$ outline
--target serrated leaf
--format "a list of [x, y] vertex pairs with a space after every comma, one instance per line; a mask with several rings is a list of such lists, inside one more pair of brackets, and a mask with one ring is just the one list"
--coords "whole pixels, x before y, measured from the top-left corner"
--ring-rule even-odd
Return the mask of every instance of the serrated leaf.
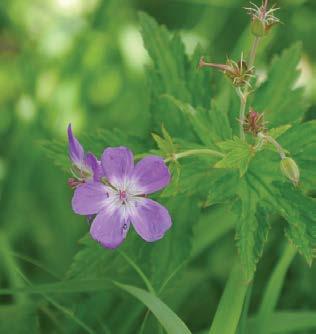
[[68, 153], [68, 148], [66, 142], [66, 141], [59, 140], [56, 140], [52, 141], [43, 141], [39, 142], [39, 144], [44, 152], [48, 158], [52, 160], [55, 165], [59, 167], [64, 171], [66, 171], [70, 169], [70, 165]]
[[205, 199], [209, 191], [212, 187], [213, 182], [224, 173], [227, 171], [225, 171], [213, 168], [214, 160], [218, 158], [205, 156], [201, 157], [193, 156], [195, 157], [189, 157], [186, 159], [182, 159], [180, 165], [180, 172], [177, 176], [173, 174], [173, 177], [177, 178], [177, 182], [172, 182], [163, 192], [160, 196], [167, 197], [183, 194], [190, 196], [197, 194], [201, 195]]
[[286, 235], [298, 250], [305, 258], [308, 263], [311, 264], [316, 250], [316, 201], [306, 196], [299, 190], [295, 188], [289, 183], [277, 183], [275, 186], [279, 192], [280, 200], [279, 202], [281, 207], [280, 214], [286, 219], [289, 224], [286, 231]]
[[217, 179], [215, 181], [209, 191], [206, 200], [203, 204], [203, 207], [207, 207], [216, 203], [222, 203], [227, 201], [231, 199], [236, 195], [239, 184], [240, 178], [236, 171], [228, 171]]
[[256, 218], [257, 202], [257, 197], [249, 187], [245, 181], [240, 184], [239, 195], [241, 200], [239, 206], [237, 205], [236, 209], [239, 210], [239, 218], [236, 225], [236, 236], [237, 246], [245, 275], [247, 282], [251, 280], [255, 271], [258, 258], [256, 250], [256, 235], [259, 227], [258, 222]]
[[268, 132], [268, 133], [272, 138], [276, 139], [282, 135], [292, 127], [292, 125], [290, 124], [285, 124], [287, 125], [278, 126], [280, 127], [270, 129]]
[[191, 105], [189, 103], [183, 102], [170, 95], [167, 95], [166, 98], [174, 104], [187, 118], [191, 124], [193, 128], [195, 133], [202, 143], [208, 146], [212, 146], [213, 142], [210, 129], [208, 126], [209, 122], [207, 118], [208, 116], [206, 112], [201, 108], [196, 109]]
[[172, 138], [163, 125], [162, 128], [162, 133], [163, 137], [160, 136], [154, 133], [152, 133], [152, 135], [154, 139], [157, 144], [159, 149], [160, 149], [164, 156], [168, 157], [172, 157], [176, 152], [176, 147], [174, 143]]
[[227, 118], [225, 114], [220, 111], [216, 108], [215, 104], [212, 104], [212, 110], [207, 111], [201, 107], [195, 108], [190, 104], [181, 101], [170, 95], [166, 95], [166, 98], [172, 102], [176, 107], [184, 113], [189, 120], [193, 128], [196, 135], [201, 141], [204, 144], [208, 146], [216, 146], [216, 142], [227, 139], [227, 138], [231, 138], [231, 129]]
[[148, 69], [148, 74], [150, 81], [151, 106], [150, 108], [157, 128], [163, 123], [173, 135], [184, 136], [189, 139], [193, 139], [192, 132], [189, 128], [189, 124], [181, 112], [174, 107], [170, 102], [160, 98], [164, 94], [169, 94], [187, 102], [191, 101], [191, 95], [186, 86], [185, 73], [185, 68], [188, 61], [184, 53], [184, 47], [180, 37], [176, 35], [172, 37], [164, 26], [158, 25], [156, 21], [143, 12], [139, 14], [140, 19], [141, 31], [145, 46], [149, 54], [153, 61], [153, 69]]
[[243, 176], [246, 172], [251, 159], [254, 154], [252, 147], [246, 142], [235, 136], [232, 140], [228, 140], [224, 142], [218, 143], [218, 145], [222, 150], [226, 152], [225, 157], [214, 165], [215, 168], [235, 168], [240, 170], [240, 176]]
[[280, 138], [280, 144], [288, 149], [294, 157], [298, 159], [309, 160], [316, 160], [316, 121], [310, 121], [297, 125], [295, 125], [284, 134]]
[[192, 105], [195, 107], [200, 106], [208, 109], [210, 106], [212, 91], [210, 88], [211, 84], [211, 78], [208, 71], [202, 70], [197, 70], [197, 65], [201, 56], [204, 52], [200, 46], [201, 45], [197, 45], [192, 56], [190, 60], [189, 68], [186, 74], [186, 79], [187, 85], [192, 95]]
[[299, 75], [297, 68], [301, 55], [301, 44], [299, 43], [286, 50], [279, 56], [274, 59], [270, 70], [268, 74], [268, 79], [257, 91], [253, 104], [255, 109], [264, 113], [267, 121], [274, 126], [296, 122], [302, 118], [305, 110], [304, 104], [302, 101], [302, 89], [292, 89]]
[[263, 253], [264, 246], [266, 243], [268, 239], [269, 231], [271, 227], [271, 220], [268, 214], [268, 212], [265, 208], [258, 206], [256, 213], [256, 217], [258, 224], [258, 230], [256, 231], [255, 240], [255, 254], [258, 260], [259, 259], [260, 259]]

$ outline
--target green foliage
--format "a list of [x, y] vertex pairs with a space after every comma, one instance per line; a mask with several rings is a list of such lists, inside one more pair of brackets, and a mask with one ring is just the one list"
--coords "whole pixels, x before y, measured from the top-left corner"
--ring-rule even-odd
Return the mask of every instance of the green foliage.
[[242, 310], [243, 303], [248, 287], [243, 278], [243, 271], [238, 261], [234, 266], [231, 272], [223, 293], [221, 300], [214, 318], [210, 329], [209, 334], [215, 334], [220, 333], [227, 334], [236, 332]]
[[9, 333], [22, 334], [35, 333], [33, 334], [39, 333], [39, 326], [36, 312], [35, 305], [29, 304], [24, 305], [20, 305], [2, 306], [0, 308], [0, 333]]
[[[237, 61], [243, 51], [245, 58], [253, 41], [243, 15], [237, 15], [238, 0], [184, 1], [180, 4], [140, 0], [135, 4], [121, 0], [77, 1], [69, 5], [62, 1], [44, 2], [39, 6], [34, 1], [6, 0], [0, 7], [1, 24], [0, 43], [0, 136], [0, 222], [1, 249], [0, 272], [0, 333], [104, 333], [108, 334], [161, 333], [163, 328], [168, 333], [197, 333], [206, 328], [213, 334], [234, 333], [289, 333], [295, 330], [303, 334], [315, 331], [315, 312], [286, 311], [301, 307], [315, 309], [314, 270], [298, 259], [293, 263], [288, 277], [286, 273], [296, 250], [311, 264], [315, 256], [316, 242], [315, 170], [316, 122], [312, 120], [315, 108], [314, 79], [307, 75], [314, 67], [315, 46], [306, 37], [304, 31], [316, 31], [313, 23], [314, 5], [309, 1], [288, 1], [281, 20], [286, 22], [261, 41], [257, 59], [259, 68], [265, 69], [270, 55], [278, 53], [266, 73], [266, 78], [249, 97], [246, 113], [251, 105], [266, 116], [267, 134], [279, 142], [288, 156], [295, 160], [300, 169], [301, 179], [298, 187], [292, 186], [279, 169], [280, 159], [273, 144], [265, 144], [256, 152], [257, 139], [247, 134], [247, 142], [239, 139], [239, 100], [229, 82], [212, 69], [197, 69], [200, 57], [206, 54], [211, 61], [224, 63], [227, 54]], [[146, 244], [131, 228], [125, 241], [117, 250], [104, 249], [90, 238], [88, 221], [73, 214], [70, 203], [72, 192], [65, 184], [70, 168], [66, 139], [67, 123], [72, 123], [74, 132], [85, 148], [100, 157], [105, 147], [126, 146], [133, 150], [137, 160], [149, 154], [156, 154], [165, 158], [172, 175], [171, 185], [152, 197], [169, 209], [174, 224], [161, 241]], [[283, 228], [290, 244], [273, 271], [273, 265], [283, 242]], [[310, 86], [305, 94], [297, 85], [299, 62], [304, 71], [302, 78]], [[225, 282], [234, 260], [241, 264]], [[298, 35], [303, 41], [282, 52]], [[141, 33], [147, 53], [142, 49], [137, 30]], [[260, 305], [259, 313], [248, 316], [247, 311], [256, 312], [254, 305]], [[155, 16], [142, 13], [137, 16], [134, 6]], [[249, 309], [250, 287], [255, 278]], [[265, 290], [269, 272], [273, 273]], [[307, 103], [313, 104], [305, 115]], [[27, 284], [23, 272], [31, 279]], [[34, 29], [29, 17], [37, 24]], [[260, 291], [265, 291], [262, 303]], [[282, 284], [287, 287], [281, 295]], [[285, 311], [274, 310], [278, 306]]]
[[299, 72], [297, 68], [301, 55], [301, 44], [297, 43], [290, 48], [284, 51], [279, 57], [275, 57], [268, 73], [268, 80], [257, 90], [254, 105], [255, 110], [264, 112], [266, 120], [269, 121], [272, 126], [277, 126], [294, 122], [297, 122], [302, 119], [305, 109], [302, 97], [302, 89], [293, 89], [293, 86], [298, 78]]
[[241, 178], [246, 172], [248, 168], [249, 163], [254, 154], [252, 147], [249, 144], [237, 137], [235, 137], [231, 140], [228, 140], [224, 142], [218, 143], [218, 145], [225, 153], [225, 157], [214, 165], [215, 168], [235, 168], [239, 169], [240, 174]]
[[174, 334], [190, 334], [191, 332], [178, 316], [166, 305], [160, 300], [155, 296], [150, 294], [144, 290], [135, 287], [117, 283], [115, 284], [120, 288], [126, 291], [132, 295], [137, 298], [149, 308], [157, 318], [163, 326], [166, 329], [167, 333]]

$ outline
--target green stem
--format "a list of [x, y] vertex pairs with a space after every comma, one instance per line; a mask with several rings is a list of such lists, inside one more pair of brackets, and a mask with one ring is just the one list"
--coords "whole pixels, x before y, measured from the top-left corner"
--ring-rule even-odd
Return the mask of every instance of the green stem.
[[284, 150], [280, 144], [272, 137], [261, 132], [259, 134], [258, 132], [258, 137], [264, 139], [270, 143], [275, 147], [279, 154], [282, 160], [286, 158], [286, 154]]
[[[24, 282], [21, 278], [17, 273], [18, 265], [13, 255], [12, 254], [11, 248], [8, 240], [6, 236], [0, 231], [0, 251], [2, 262], [8, 274], [8, 279], [11, 287], [14, 288], [21, 288], [25, 286]], [[17, 303], [22, 304], [26, 302], [28, 297], [24, 294], [15, 294], [14, 297]]]
[[257, 318], [258, 320], [258, 333], [262, 331], [262, 328], [266, 327], [264, 325], [267, 320], [272, 314], [275, 308], [280, 295], [284, 280], [289, 267], [297, 251], [291, 244], [287, 244], [280, 259], [272, 273], [265, 291], [264, 295], [259, 311]]
[[[74, 313], [65, 307], [61, 305], [52, 298], [47, 295], [48, 294], [42, 293], [41, 294], [45, 300], [53, 305], [55, 308], [59, 310], [76, 323], [89, 334], [95, 334], [94, 330], [92, 329], [82, 321], [74, 315]], [[32, 285], [29, 279], [17, 268], [17, 272], [24, 281], [30, 286], [32, 286]]]
[[260, 41], [260, 37], [255, 37], [254, 42], [253, 42], [249, 56], [248, 63], [249, 68], [252, 68], [254, 65], [257, 51]]
[[135, 262], [128, 256], [123, 252], [121, 251], [119, 251], [120, 253], [124, 258], [138, 274], [142, 279], [148, 290], [148, 291], [154, 295], [156, 295], [156, 292], [152, 285], [147, 277]]
[[252, 284], [251, 282], [248, 288], [244, 304], [242, 313], [239, 324], [238, 330], [238, 334], [246, 334], [247, 326], [247, 321], [250, 303], [253, 286], [253, 282]]
[[243, 140], [245, 140], [244, 126], [245, 118], [246, 106], [247, 102], [247, 98], [241, 91], [240, 94], [238, 94], [240, 97], [240, 111], [239, 115], [240, 129], [240, 138]]
[[216, 312], [212, 325], [210, 329], [209, 334], [232, 334], [236, 333], [239, 321], [243, 308], [244, 302], [249, 285], [245, 281], [243, 272], [241, 266], [238, 261], [234, 266], [231, 272], [223, 294]]
[[214, 150], [208, 149], [193, 149], [182, 152], [174, 154], [173, 157], [172, 157], [165, 159], [165, 162], [174, 161], [175, 161], [182, 158], [191, 156], [196, 155], [207, 155], [211, 156], [224, 157], [224, 154], [220, 152]]
[[[240, 90], [238, 94], [240, 98], [240, 112], [239, 116], [240, 126], [240, 138], [245, 141], [244, 125], [245, 115], [247, 103], [247, 101], [249, 93], [249, 87], [247, 84], [243, 92]], [[251, 48], [248, 60], [248, 68], [250, 69], [254, 67], [257, 50], [260, 42], [260, 37], [255, 37], [254, 41]]]

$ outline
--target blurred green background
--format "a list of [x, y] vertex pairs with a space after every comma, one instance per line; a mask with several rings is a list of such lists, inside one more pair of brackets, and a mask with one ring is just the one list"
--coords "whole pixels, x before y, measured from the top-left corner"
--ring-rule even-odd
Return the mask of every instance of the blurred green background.
[[[218, 62], [224, 61], [249, 22], [249, 18], [242, 8], [248, 5], [247, 1], [229, 0], [137, 0], [0, 0], [0, 258], [0, 283], [2, 287], [7, 287], [11, 279], [7, 268], [9, 259], [5, 257], [4, 248], [16, 253], [15, 259], [33, 283], [46, 281], [48, 276], [20, 256], [25, 256], [37, 260], [59, 276], [63, 276], [79, 248], [78, 241], [87, 231], [87, 225], [72, 212], [70, 202], [72, 192], [67, 186], [67, 175], [52, 163], [44, 154], [40, 144], [41, 140], [66, 139], [66, 126], [71, 122], [76, 135], [94, 132], [97, 128], [110, 129], [117, 128], [131, 135], [139, 136], [144, 142], [148, 141], [152, 130], [145, 67], [150, 65], [150, 59], [143, 46], [138, 23], [138, 11], [145, 11], [173, 31], [179, 31], [185, 43], [187, 52], [191, 54], [198, 43], [203, 47], [208, 58]], [[275, 29], [266, 52], [259, 55], [258, 69], [264, 78], [266, 66], [274, 55], [298, 40], [303, 42], [303, 55], [300, 66], [302, 71], [298, 84], [306, 87], [306, 101], [309, 106], [307, 118], [315, 118], [316, 112], [316, 2], [312, 0], [279, 0], [281, 24]], [[303, 309], [316, 308], [315, 270], [309, 270], [302, 259], [296, 259], [286, 282], [286, 293], [282, 296], [281, 304], [289, 308]], [[206, 313], [214, 312], [230, 266], [222, 263], [223, 257], [229, 256], [234, 251], [230, 239], [218, 242], [212, 249], [212, 255], [205, 259], [205, 266], [211, 266], [212, 280], [201, 287], [201, 293], [214, 294], [214, 300], [205, 306]], [[258, 270], [259, 274], [271, 270], [271, 259], [278, 251], [273, 242], [274, 235]], [[207, 326], [203, 317], [198, 315], [189, 321], [193, 329], [199, 330]], [[186, 320], [193, 311], [187, 304], [179, 314]], [[2, 303], [10, 303], [10, 297], [0, 297]], [[255, 296], [260, 293], [260, 289], [256, 289]]]

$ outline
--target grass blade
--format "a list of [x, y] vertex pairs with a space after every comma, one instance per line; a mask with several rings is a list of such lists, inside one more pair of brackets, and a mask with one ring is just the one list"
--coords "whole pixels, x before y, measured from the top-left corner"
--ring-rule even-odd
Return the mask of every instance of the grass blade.
[[270, 278], [264, 294], [262, 302], [259, 309], [258, 318], [259, 319], [257, 323], [258, 325], [257, 332], [261, 334], [264, 329], [264, 333], [267, 333], [266, 324], [269, 317], [273, 312], [275, 308], [280, 295], [284, 280], [288, 269], [296, 253], [296, 249], [290, 244], [287, 244], [280, 259], [279, 260]]
[[129, 293], [139, 300], [150, 309], [150, 310], [156, 317], [160, 323], [164, 328], [168, 334], [192, 334], [188, 328], [182, 320], [165, 304], [156, 296], [142, 289], [136, 287], [115, 282], [115, 285], [121, 289]]

